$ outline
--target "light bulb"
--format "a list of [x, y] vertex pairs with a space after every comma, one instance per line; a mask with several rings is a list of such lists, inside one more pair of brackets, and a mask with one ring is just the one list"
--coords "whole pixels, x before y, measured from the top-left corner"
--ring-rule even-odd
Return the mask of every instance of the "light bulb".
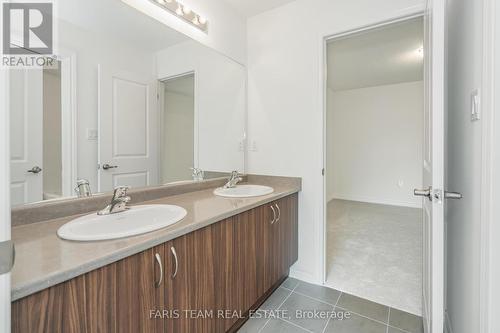
[[193, 24], [197, 25], [201, 24], [200, 23], [198, 16], [195, 16], [192, 21]]
[[165, 3], [165, 0], [156, 0], [156, 2], [162, 5], [166, 4]]
[[183, 16], [183, 12], [182, 5], [179, 4], [177, 9], [176, 10], [176, 14], [180, 16]]
[[416, 50], [417, 55], [419, 58], [423, 58], [424, 56], [424, 49], [423, 47], [424, 46], [420, 47]]
[[205, 18], [201, 16], [199, 16], [198, 19], [199, 23], [203, 25], [206, 24], [207, 21], [206, 18]]
[[184, 14], [188, 15], [189, 14], [191, 13], [191, 9], [188, 7], [184, 5], [183, 10]]

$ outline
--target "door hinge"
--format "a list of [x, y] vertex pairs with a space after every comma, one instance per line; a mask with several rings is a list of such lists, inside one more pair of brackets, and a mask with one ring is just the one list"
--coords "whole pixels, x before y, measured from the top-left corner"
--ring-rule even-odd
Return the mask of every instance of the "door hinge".
[[325, 176], [325, 170], [323, 167], [322, 172], [322, 176]]
[[9, 273], [12, 269], [14, 264], [15, 258], [15, 249], [14, 244], [11, 240], [7, 240], [9, 241], [0, 242], [0, 275], [7, 273]]

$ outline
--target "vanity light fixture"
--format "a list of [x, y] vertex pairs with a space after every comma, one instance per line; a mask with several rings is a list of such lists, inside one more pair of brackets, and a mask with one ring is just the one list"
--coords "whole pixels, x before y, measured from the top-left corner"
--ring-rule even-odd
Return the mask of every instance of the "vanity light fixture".
[[189, 7], [184, 5], [182, 9], [184, 14], [188, 15], [192, 12], [190, 8]]
[[192, 10], [192, 9], [176, 0], [148, 0], [153, 3], [159, 7], [171, 13], [189, 23], [202, 31], [206, 33], [208, 32], [208, 23], [206, 19]]

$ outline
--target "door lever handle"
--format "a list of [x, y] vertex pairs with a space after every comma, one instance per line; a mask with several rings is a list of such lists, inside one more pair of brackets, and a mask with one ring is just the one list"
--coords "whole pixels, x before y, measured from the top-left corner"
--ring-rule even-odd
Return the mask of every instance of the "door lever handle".
[[[420, 196], [429, 198], [430, 200], [434, 199], [432, 198], [433, 194], [433, 191], [431, 187], [427, 189], [422, 190], [416, 189], [414, 191], [414, 195], [416, 196]], [[462, 193], [456, 192], [452, 192], [444, 191], [444, 198], [447, 199], [462, 199], [463, 197]], [[435, 193], [434, 195], [438, 200], [441, 195], [438, 194], [440, 193]]]
[[43, 169], [38, 166], [35, 166], [31, 169], [26, 171], [29, 173], [37, 174], [41, 172], [42, 170]]
[[414, 189], [414, 196], [420, 196], [429, 198], [431, 197], [431, 193], [432, 189], [430, 187], [427, 189], [422, 190], [416, 189]]
[[106, 170], [118, 168], [118, 166], [116, 165], [110, 165], [106, 163], [107, 164], [103, 164], [102, 167], [103, 170]]

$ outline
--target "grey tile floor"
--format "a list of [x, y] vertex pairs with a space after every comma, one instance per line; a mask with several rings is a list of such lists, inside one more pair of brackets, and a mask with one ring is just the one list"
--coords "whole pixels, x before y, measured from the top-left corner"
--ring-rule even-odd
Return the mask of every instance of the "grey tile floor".
[[243, 333], [302, 333], [306, 332], [319, 333], [423, 333], [422, 318], [411, 314], [332, 289], [303, 282], [289, 277], [264, 303], [251, 319], [250, 318], [238, 332]]

